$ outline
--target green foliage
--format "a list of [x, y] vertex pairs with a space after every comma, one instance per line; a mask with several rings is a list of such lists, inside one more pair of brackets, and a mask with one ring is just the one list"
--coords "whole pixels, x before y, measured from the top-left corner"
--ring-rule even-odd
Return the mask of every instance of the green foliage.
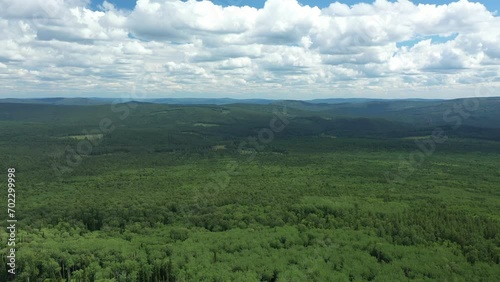
[[[0, 117], [2, 169], [16, 167], [18, 232], [17, 253], [17, 281], [355, 281], [495, 281], [500, 275], [500, 195], [498, 189], [500, 181], [500, 142], [451, 137], [401, 182], [387, 182], [384, 172], [401, 170], [400, 158], [407, 156], [416, 149], [415, 140], [401, 137], [427, 132], [413, 125], [378, 119], [349, 119], [329, 120], [322, 111], [290, 110], [296, 117], [282, 133], [277, 133], [273, 141], [257, 150], [252, 161], [238, 150], [239, 144], [258, 134], [259, 129], [267, 126], [272, 115], [273, 105], [181, 106], [141, 105], [122, 121], [106, 106], [13, 105], [3, 106]], [[65, 161], [67, 147], [75, 148], [80, 140], [68, 136], [82, 136], [82, 130], [93, 130], [104, 116], [114, 120], [116, 129], [102, 138], [77, 166], [67, 168]], [[59, 177], [53, 167], [54, 162], [65, 171]], [[7, 281], [6, 268], [1, 268], [0, 281]], [[379, 110], [376, 105], [369, 111], [375, 115]], [[196, 122], [218, 126], [196, 126]], [[1, 232], [4, 244], [8, 233]]]

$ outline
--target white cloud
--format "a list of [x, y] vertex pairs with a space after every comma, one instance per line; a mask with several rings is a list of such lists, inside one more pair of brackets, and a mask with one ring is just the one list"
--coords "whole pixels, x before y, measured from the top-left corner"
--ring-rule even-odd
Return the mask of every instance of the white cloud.
[[302, 5], [295, 0], [268, 0], [262, 9], [235, 6], [223, 7], [209, 1], [139, 0], [132, 11], [122, 10], [105, 1], [99, 10], [92, 10], [87, 1], [73, 0], [0, 0], [0, 77], [2, 81], [0, 96], [14, 96], [24, 93], [34, 96], [74, 95], [79, 96], [122, 95], [134, 89], [148, 90], [151, 96], [223, 96], [246, 97], [250, 96], [302, 98], [357, 95], [362, 96], [406, 95], [434, 97], [450, 95], [465, 95], [478, 84], [488, 84], [500, 89], [500, 19], [490, 12], [481, 4], [462, 0], [446, 5], [417, 5], [407, 0], [393, 2], [378, 0], [371, 4], [362, 3], [351, 6], [336, 2], [323, 9]]

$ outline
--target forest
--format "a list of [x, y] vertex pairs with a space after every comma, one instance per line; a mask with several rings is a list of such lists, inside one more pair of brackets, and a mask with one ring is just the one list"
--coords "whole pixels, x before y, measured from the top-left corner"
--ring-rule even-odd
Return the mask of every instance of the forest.
[[181, 105], [138, 102], [92, 104], [0, 103], [0, 175], [3, 203], [2, 221], [6, 224], [8, 169], [15, 168], [17, 234], [16, 239], [16, 275], [8, 273], [9, 229], [1, 231], [2, 264], [0, 281], [131, 281], [152, 282], [169, 281], [498, 281], [500, 272], [500, 97], [473, 100], [419, 101], [372, 101], [334, 104], [285, 101], [263, 104], [246, 103]]

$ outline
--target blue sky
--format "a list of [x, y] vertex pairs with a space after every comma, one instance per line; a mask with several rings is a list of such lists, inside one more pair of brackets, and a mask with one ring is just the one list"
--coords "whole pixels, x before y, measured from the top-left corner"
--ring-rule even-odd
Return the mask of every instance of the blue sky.
[[[499, 10], [500, 1], [475, 2], [471, 0], [443, 1], [366, 1], [364, 5], [356, 5], [358, 1], [331, 2], [327, 1], [273, 0], [264, 1], [234, 0], [212, 1], [148, 0], [134, 1], [112, 0], [108, 2], [81, 0], [5, 0], [0, 2], [0, 97], [45, 97], [49, 96], [146, 98], [151, 97], [218, 97], [288, 99], [306, 99], [336, 97], [417, 98], [449, 98], [498, 95], [500, 91], [500, 19], [494, 11]], [[435, 5], [417, 5], [417, 3], [430, 3]]]

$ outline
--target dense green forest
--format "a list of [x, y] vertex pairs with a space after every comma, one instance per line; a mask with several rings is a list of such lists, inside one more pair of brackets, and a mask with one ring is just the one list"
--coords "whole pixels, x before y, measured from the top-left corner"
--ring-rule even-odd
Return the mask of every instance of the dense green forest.
[[500, 98], [491, 98], [474, 101], [377, 101], [353, 103], [327, 104], [284, 101], [266, 104], [176, 105], [137, 103], [90, 105], [69, 105], [0, 103], [0, 165], [3, 199], [7, 199], [7, 168], [16, 168], [16, 278], [7, 273], [8, 231], [1, 232], [2, 262], [0, 281], [243, 281], [498, 281], [500, 274]]

